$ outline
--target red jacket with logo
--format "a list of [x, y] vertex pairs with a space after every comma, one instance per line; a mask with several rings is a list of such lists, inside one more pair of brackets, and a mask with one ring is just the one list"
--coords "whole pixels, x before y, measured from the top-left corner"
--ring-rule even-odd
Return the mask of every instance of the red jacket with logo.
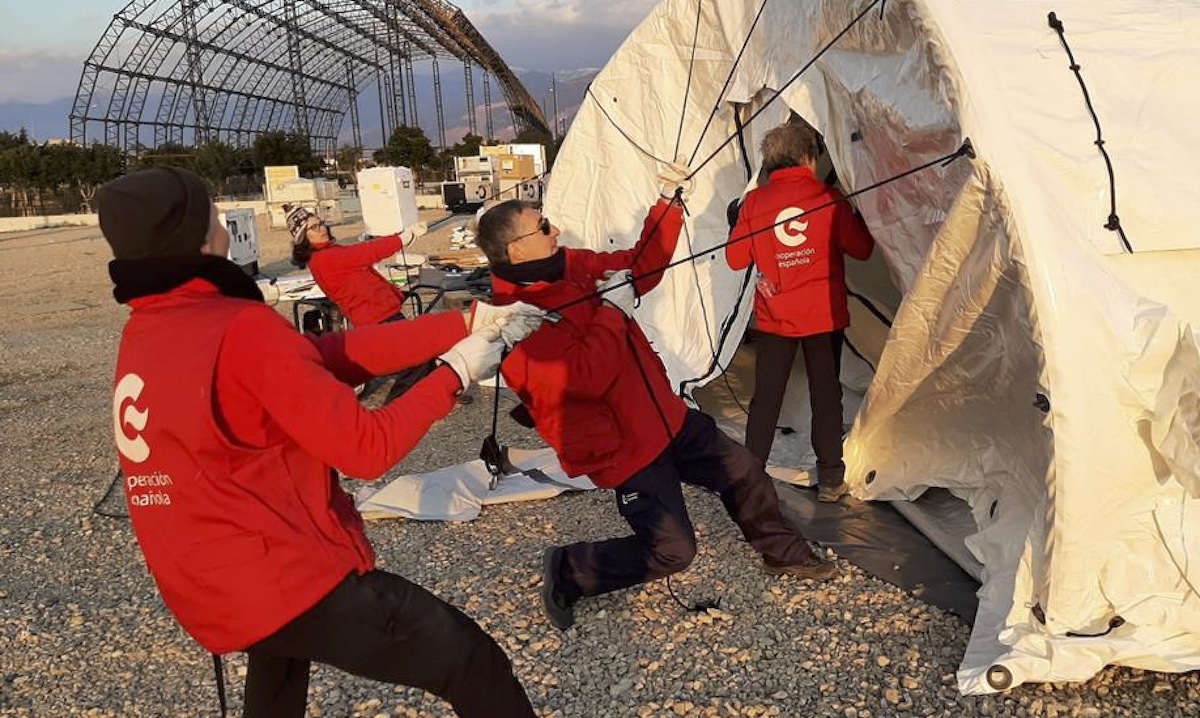
[[753, 234], [752, 238], [726, 245], [726, 256], [731, 269], [740, 270], [754, 263], [763, 277], [755, 297], [755, 314], [758, 330], [782, 336], [801, 337], [842, 329], [849, 325], [844, 267], [844, 254], [862, 260], [869, 258], [875, 243], [866, 227], [837, 189], [821, 183], [807, 167], [789, 167], [772, 172], [766, 184], [747, 193], [738, 220], [730, 235], [731, 240]]
[[166, 603], [188, 633], [214, 654], [240, 650], [270, 635], [319, 601], [349, 573], [372, 570], [375, 558], [351, 498], [341, 491], [333, 466], [356, 478], [376, 478], [408, 453], [433, 423], [451, 412], [460, 381], [450, 368], [440, 367], [396, 401], [377, 411], [363, 408], [350, 385], [429, 360], [467, 334], [460, 314], [446, 313], [314, 338], [298, 334], [280, 315], [262, 303], [224, 297], [207, 281], [196, 279], [167, 293], [134, 299], [117, 360], [113, 408], [114, 429], [132, 523], [149, 568]]
[[[664, 366], [637, 323], [595, 297], [559, 311], [563, 318], [556, 323], [548, 322], [515, 347], [501, 366], [505, 381], [516, 392], [536, 422], [537, 431], [556, 452], [564, 470], [571, 476], [587, 474], [598, 487], [614, 488], [658, 458], [680, 429], [687, 408], [671, 387]], [[631, 268], [636, 276], [670, 262], [682, 225], [682, 210], [660, 201], [649, 213], [635, 249], [604, 253], [566, 247], [565, 275], [563, 281], [516, 285], [493, 275], [493, 294], [498, 305], [521, 300], [546, 309], [557, 309], [568, 302], [593, 294], [605, 271]], [[642, 296], [658, 285], [662, 272], [634, 284]]]
[[313, 252], [308, 262], [314, 279], [328, 298], [333, 301], [354, 326], [363, 326], [380, 323], [402, 311], [405, 294], [373, 268], [374, 264], [400, 251], [403, 242], [399, 236], [394, 235], [354, 244], [332, 244]]

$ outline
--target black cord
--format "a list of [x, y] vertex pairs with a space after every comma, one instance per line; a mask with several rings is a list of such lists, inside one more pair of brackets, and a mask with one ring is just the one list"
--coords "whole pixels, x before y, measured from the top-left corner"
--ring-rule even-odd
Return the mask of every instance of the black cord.
[[1117, 211], [1117, 204], [1114, 169], [1103, 139], [1100, 123], [1081, 73], [1081, 67], [1076, 61], [1065, 37], [1064, 25], [1057, 17], [1055, 12], [1049, 12], [1048, 17], [1049, 26], [1056, 31], [1070, 62], [1069, 66], [1076, 78], [1083, 94], [1086, 106], [1096, 130], [1095, 144], [1099, 150], [1105, 163], [1109, 181], [1110, 201], [1110, 213], [1104, 226], [1105, 229], [1116, 232], [1123, 247], [1127, 252], [1132, 253], [1133, 249], [1124, 232]]
[[[728, 240], [702, 252], [673, 261], [659, 268], [648, 271], [641, 275], [633, 276], [628, 280], [582, 296], [546, 310], [550, 313], [558, 313], [568, 308], [604, 295], [608, 292], [625, 285], [637, 282], [698, 258], [703, 255], [723, 249], [728, 246], [747, 240], [758, 234], [772, 230], [791, 220], [785, 219], [771, 225]], [[975, 152], [969, 139], [965, 139], [960, 147], [953, 152], [839, 197], [811, 209], [805, 214], [810, 214], [827, 209], [841, 203], [939, 164], [944, 167], [963, 156], [974, 158]]]
[[220, 709], [222, 718], [227, 717], [228, 707], [224, 674], [223, 661], [220, 655], [213, 653], [212, 656], [217, 687]]
[[642, 154], [660, 163], [666, 164], [668, 160], [664, 160], [654, 155], [642, 147], [616, 123], [607, 111], [599, 99], [594, 93], [589, 85], [585, 93], [592, 98], [601, 112], [613, 127], [637, 150]]
[[[695, 147], [689, 159], [689, 165], [695, 160], [708, 130], [720, 107], [721, 100], [733, 77], [743, 55], [747, 48], [754, 31], [765, 9], [768, 0], [763, 0], [756, 16], [738, 53], [723, 85], [714, 102], [713, 108], [698, 139]], [[741, 132], [740, 124], [737, 132]], [[735, 120], [737, 114], [735, 108]], [[693, 53], [695, 48], [693, 44]]]
[[683, 129], [693, 76], [696, 51], [698, 40], [698, 33], [701, 16], [701, 4], [703, 0], [697, 0], [696, 13], [692, 45], [684, 96], [681, 109], [681, 114], [674, 151], [671, 159], [677, 158], [682, 138]]
[[101, 497], [93, 506], [93, 513], [106, 518], [117, 519], [130, 519], [128, 512], [121, 513], [102, 510], [101, 507], [109, 498], [113, 494], [113, 490], [123, 478], [123, 473], [121, 469], [118, 469], [109, 485]]
[[[625, 336], [627, 346], [643, 383], [660, 419], [667, 437], [667, 451], [674, 455], [675, 451], [674, 442], [675, 436], [671, 430], [663, 409], [655, 393], [647, 372], [638, 355], [636, 346], [631, 338], [629, 325], [633, 318], [626, 316], [625, 320], [627, 329]], [[667, 575], [666, 579], [668, 591], [671, 596], [681, 607], [690, 612], [698, 612], [720, 607], [721, 598], [710, 600], [706, 599], [689, 605], [679, 598], [675, 593], [671, 585], [671, 575]]]
[[[785, 83], [768, 98], [748, 119], [746, 123], [752, 122], [761, 114], [788, 88], [827, 51], [856, 25], [880, 0], [873, 0], [870, 4], [861, 12], [841, 31], [836, 35], [811, 59]], [[718, 146], [707, 158], [694, 168], [688, 178], [694, 177], [699, 171], [716, 157], [737, 136], [731, 135]]]

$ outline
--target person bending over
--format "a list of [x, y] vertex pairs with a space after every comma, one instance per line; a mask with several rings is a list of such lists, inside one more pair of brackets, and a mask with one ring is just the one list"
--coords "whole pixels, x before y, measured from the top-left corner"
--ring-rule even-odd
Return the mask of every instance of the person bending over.
[[[245, 718], [303, 718], [311, 661], [377, 680], [422, 688], [446, 699], [461, 717], [535, 716], [505, 652], [468, 616], [404, 577], [376, 569], [374, 553], [352, 499], [341, 490], [337, 469], [364, 480], [378, 477], [406, 455], [455, 404], [455, 397], [468, 383], [495, 370], [502, 352], [501, 332], [512, 342], [536, 326], [539, 312], [526, 307], [489, 309], [471, 334], [462, 313], [452, 312], [314, 337], [300, 334], [263, 301], [255, 283], [225, 257], [229, 242], [202, 180], [190, 171], [161, 168], [130, 174], [105, 185], [97, 192], [100, 227], [116, 258], [109, 265], [116, 300], [131, 307], [116, 363], [112, 417], [131, 521], [148, 567], [168, 608], [191, 636], [214, 655], [244, 650], [248, 655], [244, 713]], [[437, 357], [440, 365], [393, 405], [371, 411], [361, 406], [350, 385]]]
[[[614, 490], [617, 510], [634, 532], [631, 536], [548, 548], [543, 555], [542, 604], [551, 623], [564, 630], [574, 624], [578, 599], [634, 586], [684, 570], [696, 556], [696, 538], [681, 491], [684, 482], [716, 492], [747, 540], [762, 555], [767, 573], [826, 579], [836, 574], [836, 566], [815, 556], [801, 534], [781, 516], [776, 492], [762, 462], [720, 431], [710, 416], [688, 408], [672, 389], [664, 367], [632, 314], [636, 295], [648, 293], [660, 281], [661, 271], [628, 285], [628, 269], [636, 276], [665, 266], [674, 251], [683, 220], [679, 204], [660, 201], [651, 208], [635, 249], [605, 253], [558, 246], [559, 229], [532, 204], [514, 199], [492, 208], [479, 219], [477, 242], [490, 260], [495, 303], [524, 302], [549, 310], [574, 302], [555, 323], [546, 322], [513, 350], [502, 365], [503, 377], [531, 414], [540, 435], [554, 450], [568, 475], [588, 475], [597, 486]], [[682, 182], [686, 171], [673, 171], [670, 190]], [[598, 284], [607, 293], [595, 298]]]

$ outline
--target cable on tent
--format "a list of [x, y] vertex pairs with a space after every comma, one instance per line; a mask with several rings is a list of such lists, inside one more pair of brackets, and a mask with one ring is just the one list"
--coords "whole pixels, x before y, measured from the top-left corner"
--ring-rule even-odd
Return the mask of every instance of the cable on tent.
[[694, 28], [692, 45], [684, 96], [681, 109], [681, 114], [676, 141], [675, 148], [672, 157], [677, 158], [678, 156], [686, 114], [693, 74], [696, 51], [698, 40], [698, 34], [701, 16], [701, 4], [703, 0], [697, 0], [696, 13], [696, 18]]
[[[758, 234], [768, 232], [790, 220], [785, 219], [768, 226], [728, 240], [702, 252], [673, 261], [663, 266], [632, 277], [628, 280], [566, 302], [546, 311], [550, 313], [559, 313], [563, 310], [584, 302], [597, 298], [619, 287], [636, 282], [661, 273], [707, 254], [746, 240]], [[921, 164], [890, 177], [871, 184], [813, 208], [809, 213], [821, 211], [919, 172], [937, 165], [945, 167], [961, 157], [975, 158], [975, 154], [970, 138], [964, 140], [961, 146], [953, 152]]]
[[[736, 394], [729, 380], [728, 369], [720, 365], [720, 356], [736, 322], [741, 303], [740, 301], [723, 321], [718, 340], [713, 348], [710, 337], [711, 362], [708, 368], [701, 376], [681, 381], [678, 392], [682, 396], [687, 396], [688, 385], [697, 383], [719, 369], [721, 377], [731, 398], [743, 413], [748, 415], [748, 410]], [[735, 103], [733, 115], [738, 146], [741, 151], [743, 165], [745, 169], [747, 183], [751, 180], [754, 174], [745, 142], [744, 132], [745, 128], [742, 122], [740, 112], [742, 105]], [[738, 296], [742, 296], [748, 287], [752, 276], [752, 269], [748, 266], [743, 274]], [[736, 224], [736, 218], [729, 219], [731, 232]], [[703, 307], [704, 299], [702, 292], [699, 299]], [[741, 200], [734, 200], [740, 205]]]
[[1062, 21], [1058, 19], [1055, 12], [1051, 11], [1048, 15], [1048, 24], [1057, 33], [1070, 62], [1069, 66], [1076, 78], [1083, 94], [1086, 106], [1096, 130], [1096, 138], [1094, 142], [1102, 156], [1105, 163], [1109, 181], [1110, 201], [1110, 213], [1104, 226], [1107, 230], [1116, 232], [1123, 247], [1129, 253], [1133, 253], [1133, 249], [1124, 232], [1117, 211], [1117, 205], [1114, 169], [1109, 155], [1106, 149], [1099, 120], [1080, 70], [1081, 66], [1077, 63], [1065, 37], [1065, 29]]
[[1126, 621], [1121, 616], [1117, 615], [1109, 620], [1107, 629], [1101, 632], [1093, 633], [1086, 633], [1067, 631], [1066, 636], [1074, 638], [1094, 638], [1106, 636], [1116, 629], [1124, 625]]
[[[721, 100], [733, 77], [743, 55], [748, 47], [751, 38], [769, 0], [763, 0], [741, 47], [730, 69], [726, 79], [718, 95], [710, 114], [698, 139], [689, 161], [689, 165], [695, 160], [707, 132], [720, 107]], [[735, 107], [735, 121], [738, 125], [739, 141], [741, 141], [740, 134], [742, 129], [739, 116]]]
[[600, 111], [609, 122], [634, 148], [647, 157], [660, 163], [667, 164], [667, 160], [664, 160], [651, 153], [643, 148], [619, 126], [607, 111], [599, 99], [592, 90], [590, 84], [586, 90], [586, 94], [591, 97], [596, 104]]
[[[873, 0], [870, 4], [862, 11], [842, 30], [836, 35], [823, 47], [781, 87], [777, 90], [746, 120], [746, 124], [752, 122], [763, 112], [806, 71], [813, 65], [839, 40], [845, 35], [872, 9], [882, 0]], [[694, 177], [699, 171], [716, 157], [735, 137], [730, 136], [699, 165], [693, 169], [688, 179]]]

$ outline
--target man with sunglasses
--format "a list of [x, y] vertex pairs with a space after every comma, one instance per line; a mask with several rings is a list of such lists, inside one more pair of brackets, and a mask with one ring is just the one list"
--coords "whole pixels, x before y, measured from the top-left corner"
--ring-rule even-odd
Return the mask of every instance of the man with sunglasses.
[[762, 554], [767, 572], [816, 579], [832, 578], [837, 567], [815, 556], [802, 536], [781, 515], [775, 490], [762, 462], [718, 429], [711, 417], [687, 407], [673, 391], [664, 366], [633, 316], [634, 300], [655, 288], [673, 254], [683, 224], [682, 197], [689, 184], [686, 168], [669, 164], [663, 175], [663, 198], [650, 210], [635, 248], [607, 253], [558, 246], [559, 229], [531, 203], [514, 200], [497, 205], [479, 219], [476, 240], [491, 262], [494, 299], [498, 305], [520, 301], [557, 313], [561, 319], [543, 325], [515, 347], [502, 365], [503, 376], [530, 414], [541, 437], [555, 450], [563, 468], [571, 476], [586, 475], [599, 487], [614, 489], [617, 509], [633, 530], [633, 536], [548, 548], [543, 555], [543, 606], [550, 622], [564, 631], [575, 623], [574, 608], [579, 599], [631, 587], [684, 570], [696, 555], [696, 539], [682, 495], [683, 481], [716, 492], [748, 541]]

